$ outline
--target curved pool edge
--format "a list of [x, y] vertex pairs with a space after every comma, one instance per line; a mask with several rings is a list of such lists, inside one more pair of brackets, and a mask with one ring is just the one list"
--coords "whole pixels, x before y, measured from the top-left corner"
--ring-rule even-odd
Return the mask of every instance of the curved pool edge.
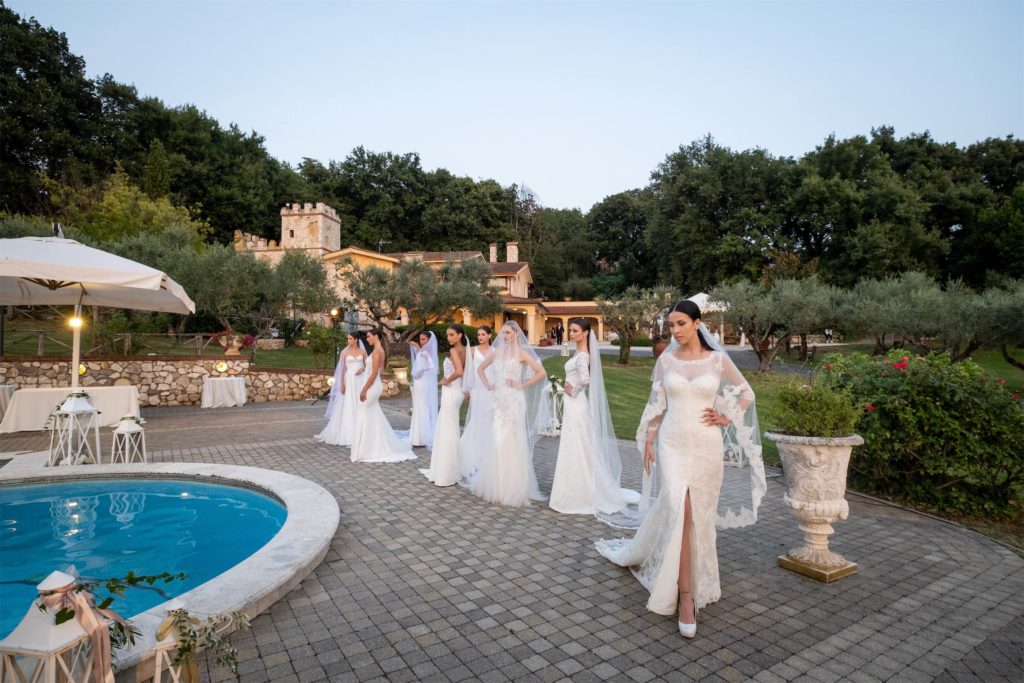
[[[234, 567], [195, 588], [175, 597], [190, 611], [199, 616], [243, 612], [253, 619], [294, 588], [324, 560], [340, 521], [340, 510], [334, 496], [320, 485], [292, 474], [244, 466], [196, 463], [149, 463], [126, 465], [100, 465], [22, 470], [4, 476], [0, 469], [0, 484], [9, 485], [41, 479], [99, 479], [125, 475], [185, 478], [208, 483], [238, 484], [264, 492], [279, 499], [287, 509], [286, 522], [268, 543]], [[145, 680], [151, 677], [156, 628], [166, 616], [166, 602], [129, 618], [141, 633], [133, 647], [114, 652], [119, 679]]]

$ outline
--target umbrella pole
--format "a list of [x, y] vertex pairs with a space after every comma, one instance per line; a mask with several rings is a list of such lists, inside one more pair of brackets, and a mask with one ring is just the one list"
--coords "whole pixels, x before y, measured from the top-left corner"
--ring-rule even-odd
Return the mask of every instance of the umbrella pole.
[[[79, 387], [79, 373], [78, 371], [80, 363], [80, 340], [81, 324], [73, 324], [72, 362], [71, 365], [71, 386], [73, 391]], [[75, 318], [80, 318], [80, 305], [75, 305]]]

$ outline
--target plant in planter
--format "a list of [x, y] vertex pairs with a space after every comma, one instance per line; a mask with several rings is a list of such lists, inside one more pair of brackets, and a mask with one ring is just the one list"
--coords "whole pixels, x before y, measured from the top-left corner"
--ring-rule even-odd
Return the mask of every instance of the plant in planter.
[[225, 350], [223, 355], [232, 356], [240, 355], [242, 349], [254, 347], [255, 341], [253, 335], [244, 335], [231, 329], [227, 329], [216, 333], [211, 337], [211, 341], [215, 341], [221, 345]]
[[783, 389], [778, 396], [779, 410], [776, 421], [776, 431], [766, 433], [765, 437], [777, 443], [786, 478], [787, 490], [784, 500], [799, 521], [805, 544], [778, 558], [778, 565], [824, 582], [831, 582], [857, 572], [857, 565], [829, 549], [828, 537], [835, 532], [830, 523], [848, 518], [849, 508], [845, 496], [847, 471], [853, 446], [863, 445], [863, 438], [853, 432], [860, 413], [848, 394], [819, 382], [813, 385], [791, 386]]

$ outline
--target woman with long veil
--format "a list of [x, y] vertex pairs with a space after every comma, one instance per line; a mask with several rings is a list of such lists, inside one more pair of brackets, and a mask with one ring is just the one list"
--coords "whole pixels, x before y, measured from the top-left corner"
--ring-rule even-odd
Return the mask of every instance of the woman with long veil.
[[423, 331], [418, 337], [418, 343], [409, 343], [412, 357], [412, 411], [409, 438], [412, 445], [432, 447], [438, 416], [438, 394], [437, 381], [438, 359], [438, 345], [436, 336], [430, 331]]
[[450, 486], [456, 484], [460, 477], [459, 451], [460, 435], [460, 410], [463, 400], [463, 380], [471, 370], [472, 357], [468, 338], [461, 324], [451, 324], [445, 332], [451, 349], [444, 362], [444, 377], [441, 382], [441, 404], [429, 468], [419, 471], [437, 486]]
[[686, 299], [672, 307], [668, 319], [673, 341], [656, 363], [650, 397], [637, 432], [637, 447], [644, 456], [644, 495], [634, 518], [639, 528], [632, 539], [598, 540], [596, 549], [612, 562], [630, 569], [650, 593], [647, 609], [666, 616], [677, 612], [679, 634], [692, 639], [696, 633], [696, 610], [721, 598], [715, 529], [753, 525], [766, 487], [754, 395], [750, 386], [706, 326], [701, 323], [699, 306]]
[[[537, 483], [533, 461], [534, 447], [541, 433], [550, 423], [550, 409], [546, 387], [541, 384], [547, 379], [543, 367], [519, 326], [510, 320], [501, 329], [490, 353], [477, 370], [477, 377], [486, 389], [492, 392], [493, 426], [490, 439], [479, 445], [490, 453], [481, 459], [477, 473], [470, 479], [469, 486], [472, 493], [492, 503], [511, 506], [526, 506], [533, 500], [544, 500]], [[493, 381], [486, 371], [493, 366]]]
[[626, 512], [627, 503], [639, 503], [640, 497], [637, 492], [620, 488], [621, 460], [611, 420], [597, 339], [589, 322], [582, 318], [574, 318], [569, 325], [569, 339], [576, 344], [576, 352], [565, 364], [565, 377], [562, 427], [549, 505], [553, 509], [564, 514], [585, 514], [611, 516]]
[[350, 446], [354, 441], [356, 408], [358, 401], [359, 377], [364, 371], [367, 354], [357, 331], [347, 334], [347, 344], [337, 363], [330, 392], [326, 415], [328, 422], [324, 429], [314, 437], [319, 441], [333, 445]]
[[[466, 421], [460, 441], [459, 452], [460, 473], [463, 481], [468, 481], [478, 469], [481, 458], [488, 457], [489, 451], [482, 446], [488, 444], [492, 432], [493, 412], [491, 393], [477, 377], [475, 370], [463, 374], [463, 390], [469, 405], [466, 416]], [[490, 326], [482, 325], [477, 329], [477, 344], [469, 354], [473, 368], [480, 367], [490, 352], [493, 332]], [[494, 384], [494, 370], [492, 365], [485, 372], [488, 382]]]
[[356, 462], [396, 462], [417, 459], [408, 440], [396, 435], [379, 404], [379, 399], [383, 391], [383, 385], [380, 376], [386, 361], [386, 354], [384, 348], [384, 332], [378, 328], [366, 332], [366, 339], [373, 347], [370, 357], [370, 369], [359, 393], [359, 400], [356, 411], [356, 423], [355, 436], [351, 450], [351, 461]]

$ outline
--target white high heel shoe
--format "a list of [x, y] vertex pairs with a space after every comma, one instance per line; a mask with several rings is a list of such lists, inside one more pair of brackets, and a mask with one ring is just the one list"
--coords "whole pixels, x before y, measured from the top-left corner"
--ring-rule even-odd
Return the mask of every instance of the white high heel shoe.
[[[697, 629], [697, 623], [687, 624], [681, 621], [678, 621], [678, 628], [680, 635], [686, 638], [691, 639], [695, 637]], [[694, 610], [696, 616], [696, 607]], [[691, 595], [691, 602], [693, 599]]]

